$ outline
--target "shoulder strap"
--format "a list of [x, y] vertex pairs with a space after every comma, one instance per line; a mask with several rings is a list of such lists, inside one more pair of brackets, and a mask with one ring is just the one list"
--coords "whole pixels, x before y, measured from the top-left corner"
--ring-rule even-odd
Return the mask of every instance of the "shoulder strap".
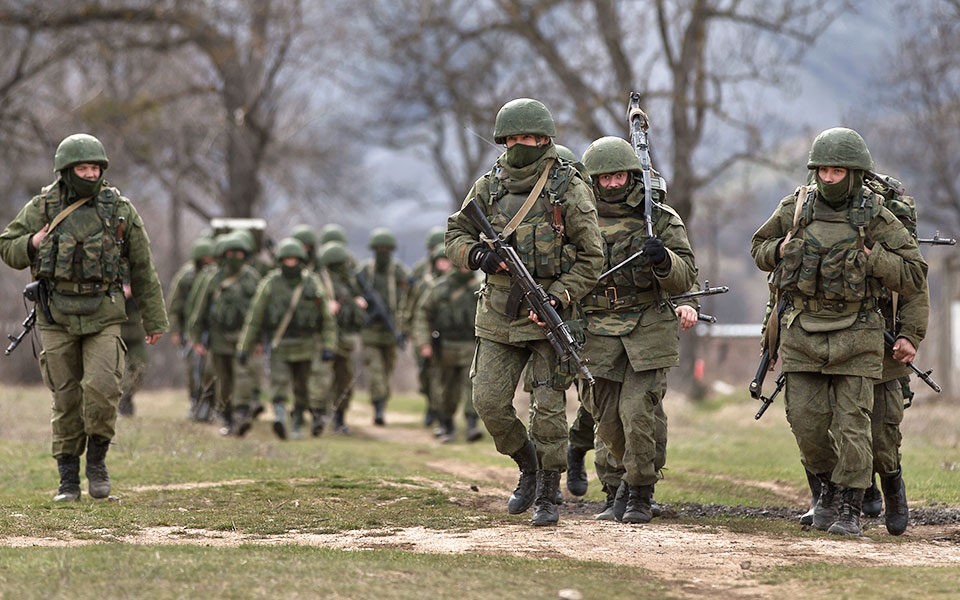
[[271, 340], [271, 348], [276, 349], [289, 326], [303, 293], [306, 280], [308, 276], [308, 272], [304, 269], [301, 274], [301, 281], [293, 291], [290, 304], [282, 318], [280, 323]]
[[546, 163], [543, 171], [535, 184], [528, 197], [518, 211], [507, 224], [501, 233], [502, 239], [507, 239], [515, 230], [520, 224], [538, 198], [544, 187], [554, 163], [554, 158], [549, 158]]
[[72, 203], [66, 208], [55, 216], [53, 220], [50, 223], [48, 230], [48, 234], [54, 230], [63, 220], [82, 205], [93, 197], [85, 197], [87, 198], [82, 198]]

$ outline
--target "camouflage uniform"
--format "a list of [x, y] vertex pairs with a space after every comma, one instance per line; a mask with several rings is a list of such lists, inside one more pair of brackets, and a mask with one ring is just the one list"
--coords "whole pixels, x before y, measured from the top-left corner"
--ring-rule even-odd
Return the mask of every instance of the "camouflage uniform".
[[[623, 467], [622, 481], [628, 486], [629, 497], [623, 521], [646, 522], [652, 517], [651, 507], [653, 488], [659, 477], [656, 458], [657, 407], [665, 396], [667, 369], [679, 364], [678, 319], [668, 296], [685, 292], [696, 284], [697, 270], [683, 222], [673, 209], [664, 204], [665, 188], [660, 177], [652, 178], [653, 232], [665, 251], [662, 263], [653, 264], [647, 254], [649, 245], [657, 241], [646, 236], [644, 218], [645, 193], [641, 178], [641, 164], [630, 144], [621, 138], [605, 137], [594, 142], [584, 154], [583, 162], [594, 182], [599, 224], [605, 247], [606, 269], [614, 266], [642, 249], [646, 253], [600, 283], [580, 301], [586, 314], [586, 343], [583, 350], [597, 382], [591, 390], [584, 390], [583, 401], [594, 417], [597, 436], [611, 456], [607, 458], [608, 476], [615, 476], [617, 464]], [[603, 188], [597, 183], [599, 174], [628, 172], [627, 184], [616, 188]], [[609, 494], [619, 489], [620, 481], [603, 481]]]
[[148, 364], [148, 357], [145, 340], [146, 332], [143, 326], [139, 308], [132, 297], [125, 297], [125, 310], [128, 317], [121, 326], [121, 338], [126, 349], [124, 374], [121, 383], [121, 396], [118, 406], [118, 414], [126, 416], [133, 416], [135, 408], [132, 398], [141, 386]]
[[[384, 425], [384, 413], [390, 394], [390, 380], [396, 364], [399, 342], [380, 318], [367, 323], [361, 332], [364, 362], [367, 372], [371, 400], [375, 412], [374, 421], [375, 425]], [[409, 274], [406, 268], [391, 256], [396, 244], [392, 234], [384, 229], [375, 229], [371, 234], [370, 246], [375, 252], [377, 256], [361, 266], [360, 272], [379, 295], [397, 326], [397, 317], [403, 304], [405, 295], [408, 289]]]
[[[143, 221], [131, 202], [101, 178], [109, 163], [101, 142], [87, 134], [75, 134], [62, 141], [53, 160], [59, 177], [26, 205], [0, 235], [0, 258], [14, 269], [30, 268], [34, 278], [47, 282], [51, 321], [39, 310], [37, 320], [42, 347], [40, 358], [41, 377], [53, 394], [52, 417], [52, 455], [57, 458], [61, 488], [55, 500], [79, 500], [79, 457], [88, 449], [86, 470], [91, 497], [109, 496], [110, 483], [104, 459], [114, 434], [124, 363], [123, 343], [120, 337], [121, 324], [126, 320], [125, 303], [121, 286], [123, 273], [129, 273], [134, 298], [141, 308], [144, 328], [154, 338], [168, 327], [161, 290]], [[67, 208], [83, 198], [89, 198], [65, 218], [34, 247], [31, 238]], [[73, 169], [79, 164], [99, 164], [100, 180], [82, 180]]]
[[[509, 315], [506, 306], [511, 286], [509, 274], [501, 272], [487, 275], [480, 295], [476, 324], [477, 348], [472, 369], [474, 406], [493, 438], [499, 452], [514, 458], [521, 470], [520, 482], [507, 507], [512, 512], [522, 512], [532, 504], [531, 482], [537, 497], [534, 525], [555, 523], [558, 517], [554, 503], [561, 471], [565, 470], [567, 433], [564, 391], [571, 381], [569, 373], [560, 371], [557, 357], [542, 329], [528, 318], [526, 309]], [[569, 319], [577, 301], [594, 286], [603, 259], [595, 207], [589, 187], [570, 163], [558, 160], [552, 141], [538, 147], [514, 145], [499, 157], [493, 169], [476, 181], [464, 201], [476, 200], [497, 232], [502, 231], [510, 219], [517, 213], [545, 169], [551, 169], [547, 185], [508, 240], [536, 280], [560, 303], [560, 313]], [[494, 130], [497, 143], [504, 143], [509, 135], [528, 134], [552, 139], [556, 133], [552, 117], [542, 103], [529, 99], [517, 99], [500, 108]], [[480, 232], [460, 210], [449, 217], [445, 244], [448, 257], [456, 267], [483, 268], [485, 245], [480, 242]], [[529, 360], [534, 384], [530, 440], [524, 424], [517, 418], [513, 403], [515, 388]]]
[[[270, 369], [270, 396], [275, 412], [274, 431], [283, 440], [287, 436], [285, 412], [288, 389], [293, 389], [295, 409], [302, 413], [309, 403], [309, 386], [313, 360], [318, 354], [328, 361], [333, 359], [333, 350], [336, 346], [336, 324], [329, 312], [322, 284], [316, 274], [304, 266], [307, 256], [299, 241], [289, 237], [278, 245], [278, 257], [282, 266], [272, 271], [260, 282], [245, 320], [237, 351], [243, 362], [261, 339], [269, 339]], [[283, 258], [299, 258], [299, 264], [291, 267], [283, 263]], [[301, 290], [293, 311], [289, 313], [297, 289]], [[294, 434], [299, 431], [294, 423]], [[277, 334], [286, 322], [282, 333]], [[315, 412], [314, 419], [320, 418]]]
[[876, 306], [887, 290], [906, 296], [921, 293], [926, 286], [926, 265], [911, 234], [873, 191], [863, 186], [863, 172], [872, 169], [872, 159], [861, 136], [850, 129], [836, 128], [818, 134], [810, 151], [808, 168], [839, 167], [847, 169], [846, 177], [838, 183], [826, 183], [817, 176], [816, 185], [798, 188], [797, 192], [783, 198], [772, 216], [753, 236], [751, 252], [759, 269], [774, 272], [774, 283], [787, 306], [779, 322], [781, 366], [786, 376], [785, 401], [788, 419], [799, 446], [804, 466], [821, 481], [823, 489], [814, 514], [813, 527], [857, 536], [864, 489], [870, 485], [872, 466], [871, 414], [874, 406], [873, 386], [881, 378], [884, 351], [883, 318]]
[[[260, 279], [259, 273], [245, 261], [247, 242], [233, 234], [218, 236], [216, 253], [221, 264], [207, 266], [198, 276], [192, 296], [187, 302], [194, 307], [188, 321], [188, 333], [196, 352], [208, 352], [216, 374], [216, 388], [217, 406], [224, 420], [223, 434], [232, 433], [234, 410], [248, 415], [254, 386], [250, 370], [236, 363], [236, 347], [244, 320]], [[244, 252], [243, 258], [226, 256], [228, 252]]]
[[472, 389], [469, 370], [476, 347], [476, 339], [474, 334], [477, 300], [480, 282], [472, 271], [449, 273], [441, 277], [432, 288], [426, 291], [417, 308], [413, 329], [413, 337], [416, 349], [431, 347], [431, 360], [436, 364], [438, 372], [432, 379], [433, 394], [438, 400], [435, 406], [436, 417], [443, 431], [440, 436], [443, 441], [452, 441], [454, 436], [454, 419], [458, 406], [463, 405], [468, 427], [468, 439], [476, 440], [475, 435], [477, 416], [472, 404]]
[[351, 266], [354, 262], [346, 247], [339, 242], [331, 241], [321, 246], [318, 258], [320, 269], [318, 274], [327, 296], [337, 303], [335, 315], [338, 330], [336, 354], [332, 362], [332, 381], [322, 399], [323, 412], [333, 411], [333, 425], [337, 433], [349, 433], [345, 420], [345, 414], [349, 407], [355, 382], [354, 354], [359, 340], [359, 333], [365, 321], [365, 312], [356, 302], [363, 295]]

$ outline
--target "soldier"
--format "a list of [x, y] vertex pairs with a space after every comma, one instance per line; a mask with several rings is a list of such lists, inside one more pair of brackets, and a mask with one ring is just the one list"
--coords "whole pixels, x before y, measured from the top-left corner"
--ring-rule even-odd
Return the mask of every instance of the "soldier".
[[[263, 337], [269, 337], [270, 383], [270, 395], [275, 412], [274, 431], [280, 439], [287, 439], [285, 412], [288, 389], [293, 389], [295, 411], [302, 412], [308, 405], [313, 357], [318, 354], [325, 363], [333, 360], [336, 343], [336, 324], [328, 310], [328, 299], [324, 293], [322, 284], [316, 274], [306, 267], [308, 256], [302, 244], [295, 237], [281, 240], [277, 249], [277, 258], [281, 267], [270, 272], [260, 283], [244, 322], [242, 333], [237, 348], [237, 359], [240, 364], [246, 363], [251, 352]], [[300, 437], [298, 429], [294, 428], [292, 432], [294, 438]]]
[[477, 426], [477, 416], [472, 404], [472, 392], [469, 369], [476, 346], [474, 331], [477, 299], [480, 283], [474, 272], [464, 267], [450, 273], [450, 264], [441, 243], [433, 251], [433, 271], [441, 274], [434, 285], [426, 291], [418, 304], [413, 329], [413, 339], [419, 355], [435, 364], [438, 372], [431, 382], [435, 387], [431, 394], [438, 399], [435, 414], [440, 430], [440, 441], [447, 443], [455, 440], [454, 419], [459, 406], [463, 404], [467, 428], [466, 439], [471, 442], [479, 440], [483, 433]]
[[328, 392], [324, 395], [323, 406], [325, 411], [333, 410], [334, 432], [342, 434], [349, 434], [344, 415], [349, 407], [355, 381], [353, 355], [358, 343], [359, 333], [365, 321], [366, 301], [363, 297], [351, 265], [352, 260], [346, 247], [341, 242], [331, 241], [322, 245], [318, 255], [319, 275], [330, 304], [330, 313], [335, 316], [338, 328], [337, 345], [332, 363], [332, 381]]
[[[656, 443], [657, 409], [665, 395], [667, 370], [679, 363], [678, 328], [692, 326], [696, 321], [696, 312], [686, 306], [676, 310], [669, 302], [669, 295], [686, 292], [696, 284], [697, 269], [682, 220], [665, 202], [665, 188], [660, 177], [653, 178], [650, 193], [652, 202], [653, 237], [646, 236], [644, 223], [645, 201], [641, 163], [630, 143], [618, 137], [603, 137], [593, 142], [584, 153], [582, 161], [594, 184], [600, 228], [606, 247], [606, 268], [612, 267], [642, 249], [643, 255], [602, 281], [581, 302], [586, 315], [586, 343], [583, 351], [597, 380], [592, 390], [584, 390], [584, 400], [596, 422], [596, 431], [606, 450], [623, 470], [622, 481], [604, 482], [609, 499], [624, 483], [628, 495], [622, 520], [628, 523], [646, 523], [652, 519], [652, 497], [659, 474]], [[685, 316], [683, 309], [694, 312]]]
[[319, 239], [312, 226], [305, 224], [298, 224], [291, 231], [291, 237], [301, 242], [304, 247], [307, 257], [305, 266], [312, 270], [316, 270], [317, 252], [319, 245]]
[[[310, 398], [308, 407], [312, 418], [311, 435], [315, 437], [321, 435], [326, 423], [327, 411], [324, 402], [330, 383], [331, 374], [329, 361], [322, 361], [319, 353], [315, 353], [313, 357], [309, 385]], [[318, 237], [313, 227], [307, 224], [298, 224], [291, 230], [291, 237], [297, 240], [303, 245], [307, 258], [304, 266], [312, 273], [316, 274], [318, 270], [317, 259]], [[291, 424], [294, 435], [298, 437], [304, 421], [304, 406], [299, 406], [295, 404], [291, 416]]]
[[[483, 270], [487, 275], [480, 296], [476, 324], [477, 348], [472, 369], [474, 405], [501, 454], [509, 455], [518, 465], [521, 475], [507, 507], [510, 514], [521, 514], [536, 502], [532, 525], [557, 524], [560, 472], [566, 469], [566, 423], [564, 391], [569, 384], [570, 374], [562, 365], [540, 327], [512, 301], [508, 309], [512, 281], [501, 260], [480, 238], [480, 232], [460, 210], [449, 217], [445, 251], [455, 266]], [[551, 296], [558, 313], [570, 318], [578, 300], [595, 285], [603, 259], [594, 201], [588, 185], [568, 162], [558, 162], [553, 140], [557, 131], [550, 111], [538, 100], [522, 98], [507, 102], [496, 115], [494, 141], [507, 147], [492, 169], [475, 182], [464, 202], [476, 199], [494, 227], [516, 248], [527, 268]], [[513, 405], [513, 396], [523, 369], [532, 356], [533, 402], [530, 438]]]
[[[187, 304], [187, 299], [198, 274], [206, 266], [215, 261], [213, 240], [206, 237], [199, 237], [193, 244], [191, 250], [191, 258], [181, 266], [175, 274], [170, 286], [167, 314], [170, 323], [171, 339], [174, 345], [183, 348], [187, 348], [186, 326], [190, 308]], [[198, 364], [191, 350], [181, 352], [184, 357], [188, 395], [190, 402], [189, 418], [193, 419], [197, 417], [197, 405], [201, 400], [199, 396], [204, 387], [201, 382], [204, 374], [203, 364]], [[208, 370], [211, 384], [212, 382], [212, 370]], [[207, 402], [213, 402], [208, 397]]]
[[126, 349], [124, 374], [121, 383], [121, 396], [118, 405], [118, 413], [122, 416], [133, 416], [135, 409], [133, 401], [133, 397], [141, 386], [148, 363], [148, 357], [145, 340], [146, 332], [143, 327], [141, 314], [138, 306], [133, 298], [132, 291], [129, 283], [124, 283], [122, 287], [125, 303], [125, 311], [128, 317], [121, 326], [121, 338]]
[[[383, 315], [368, 311], [368, 322], [361, 332], [364, 362], [369, 380], [371, 401], [374, 409], [374, 425], [385, 426], [385, 410], [390, 394], [390, 380], [396, 364], [398, 346], [403, 346], [403, 340], [397, 327], [397, 316], [408, 288], [409, 274], [406, 268], [392, 256], [396, 246], [396, 238], [387, 228], [376, 228], [371, 233], [369, 245], [375, 256], [361, 267], [357, 275], [368, 283], [372, 292], [377, 295], [387, 314]], [[368, 296], [366, 301], [373, 307], [376, 303]]]
[[245, 261], [250, 249], [245, 239], [232, 232], [218, 236], [215, 252], [220, 263], [204, 270], [195, 283], [195, 298], [189, 301], [194, 307], [188, 322], [188, 329], [194, 352], [201, 356], [211, 355], [216, 377], [216, 401], [224, 423], [221, 435], [244, 435], [249, 428], [250, 404], [253, 386], [247, 370], [236, 363], [236, 347], [245, 318], [260, 278], [259, 273]]
[[[821, 482], [821, 493], [814, 511], [813, 527], [836, 534], [857, 536], [861, 534], [860, 517], [864, 491], [870, 484], [872, 469], [871, 413], [874, 407], [873, 383], [881, 377], [884, 350], [883, 317], [876, 307], [888, 289], [905, 297], [924, 292], [927, 267], [911, 234], [873, 191], [863, 186], [865, 174], [873, 168], [873, 162], [862, 136], [850, 129], [837, 127], [820, 133], [812, 144], [807, 165], [814, 182], [783, 198], [774, 213], [753, 236], [751, 252], [759, 269], [774, 272], [773, 283], [779, 292], [777, 311], [783, 372], [786, 376], [785, 401], [787, 417], [796, 438], [805, 468]], [[913, 344], [901, 336], [894, 345], [894, 356], [900, 360], [910, 354]]]
[[[438, 245], [442, 246], [445, 228], [441, 227], [434, 227], [429, 231], [426, 241], [426, 256], [412, 268], [408, 291], [403, 308], [400, 326], [402, 331], [411, 334], [419, 301], [432, 286], [440, 275], [433, 266], [437, 263], [433, 258], [433, 253]], [[417, 363], [420, 392], [427, 398], [424, 419], [424, 425], [428, 427], [433, 424], [435, 419], [438, 400], [433, 394], [433, 390], [439, 389], [439, 382], [434, 381], [439, 370], [432, 358], [425, 358], [419, 353], [414, 353]]]
[[142, 219], [130, 201], [102, 178], [109, 162], [101, 141], [87, 134], [73, 134], [61, 141], [54, 156], [55, 180], [30, 201], [0, 235], [0, 258], [14, 269], [31, 268], [32, 275], [44, 288], [37, 320], [42, 348], [39, 361], [43, 380], [52, 393], [52, 452], [58, 464], [60, 483], [55, 502], [80, 500], [80, 457], [87, 449], [86, 472], [89, 494], [94, 498], [107, 498], [111, 488], [105, 457], [115, 430], [124, 359], [119, 329], [126, 318], [122, 293], [123, 273], [129, 273], [132, 292], [141, 309], [147, 344], [156, 345], [168, 325], [160, 285], [150, 252], [150, 244]]

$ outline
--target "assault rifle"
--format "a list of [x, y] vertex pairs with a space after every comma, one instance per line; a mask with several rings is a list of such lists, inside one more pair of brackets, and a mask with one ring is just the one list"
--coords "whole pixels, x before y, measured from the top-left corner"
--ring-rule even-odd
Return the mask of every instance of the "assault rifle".
[[956, 245], [957, 241], [955, 238], [940, 238], [940, 231], [938, 230], [932, 238], [918, 238], [917, 240], [918, 244], [937, 245], [949, 245], [951, 246]]
[[394, 337], [397, 345], [402, 351], [406, 345], [406, 337], [398, 328], [387, 306], [379, 292], [374, 288], [364, 272], [361, 270], [356, 273], [357, 280], [361, 287], [362, 293], [368, 304], [366, 326], [377, 320], [381, 320]]
[[[932, 369], [924, 371], [916, 366], [911, 362], [905, 363], [917, 376], [919, 378], [938, 394], [942, 392], [942, 388], [930, 377]], [[884, 341], [886, 346], [892, 350], [896, 338], [892, 333], [887, 330], [884, 330]]]
[[517, 286], [533, 312], [546, 323], [545, 335], [561, 361], [566, 360], [575, 364], [581, 376], [592, 386], [595, 381], [584, 360], [579, 354], [582, 344], [575, 340], [567, 324], [563, 321], [550, 301], [550, 297], [544, 289], [533, 277], [520, 259], [514, 248], [505, 242], [496, 232], [475, 200], [471, 200], [463, 207], [462, 212], [481, 232], [481, 240], [491, 248], [507, 266], [513, 285]]
[[776, 397], [783, 389], [785, 385], [785, 373], [781, 372], [776, 380], [776, 386], [772, 393], [768, 396], [763, 396], [761, 392], [759, 399], [762, 401], [761, 407], [755, 415], [755, 420], [759, 420], [767, 409], [774, 401]]
[[[45, 284], [40, 280], [36, 280], [26, 285], [22, 293], [25, 299], [34, 303], [29, 313], [22, 323], [22, 330], [18, 335], [8, 334], [9, 343], [4, 352], [4, 356], [9, 356], [20, 344], [23, 340], [35, 327], [37, 315], [37, 305], [40, 305], [46, 316], [49, 312], [49, 307], [47, 303]], [[52, 316], [48, 321], [53, 323]]]
[[[762, 391], [763, 381], [778, 357], [779, 343], [779, 323], [786, 309], [786, 298], [781, 296], [775, 310], [771, 315], [767, 322], [768, 335], [764, 338], [764, 345], [761, 359], [754, 377], [749, 386], [749, 392], [752, 398], [763, 400]], [[776, 332], [775, 336], [769, 333], [771, 327], [776, 327]]]

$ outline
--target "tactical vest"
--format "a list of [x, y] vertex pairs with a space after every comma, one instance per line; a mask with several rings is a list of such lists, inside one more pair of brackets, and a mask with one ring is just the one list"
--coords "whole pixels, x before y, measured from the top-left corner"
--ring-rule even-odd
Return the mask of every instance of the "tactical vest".
[[[324, 300], [313, 277], [305, 277], [303, 281], [304, 289], [288, 326], [282, 337], [287, 338], [307, 338], [313, 336], [319, 329], [322, 324], [322, 311], [319, 304]], [[280, 275], [276, 275], [274, 280], [270, 282], [270, 296], [265, 315], [263, 328], [271, 334], [277, 330], [290, 305], [294, 289], [299, 282], [291, 283], [287, 281]]]
[[[396, 315], [398, 308], [398, 297], [396, 279], [397, 265], [396, 261], [391, 260], [386, 273], [387, 295], [382, 298], [391, 314]], [[376, 279], [377, 275], [375, 262], [372, 258], [364, 264], [362, 269], [371, 287], [376, 290]]]
[[[641, 250], [647, 238], [643, 213], [633, 206], [623, 203], [609, 203], [597, 201], [599, 224], [604, 243], [606, 269], [618, 264]], [[641, 255], [627, 267], [615, 272], [612, 277], [612, 282], [616, 287], [635, 288], [641, 291], [653, 289], [656, 282], [653, 272], [653, 268], [648, 257]], [[653, 207], [653, 219], [655, 223], [660, 221], [661, 211], [659, 204]]]
[[[119, 192], [114, 188], [104, 187], [97, 196], [78, 208], [66, 218], [40, 243], [34, 265], [34, 277], [52, 282], [54, 290], [66, 295], [87, 296], [102, 295], [110, 290], [112, 285], [116, 290], [121, 285], [122, 267], [122, 241], [117, 238]], [[43, 199], [45, 216], [48, 224], [67, 206], [66, 200], [61, 197], [59, 184], [54, 184], [47, 189]]]
[[457, 283], [448, 277], [440, 281], [437, 285], [444, 287], [431, 292], [439, 295], [441, 299], [436, 305], [431, 325], [440, 335], [440, 339], [446, 341], [469, 341], [474, 339], [474, 328], [477, 307], [476, 282], [472, 278], [464, 282]]
[[219, 269], [212, 281], [213, 291], [210, 299], [207, 324], [210, 329], [222, 332], [239, 332], [244, 322], [245, 317], [255, 293], [258, 282], [256, 271], [245, 264], [237, 274], [228, 276], [223, 269]]
[[784, 245], [782, 267], [777, 283], [780, 289], [800, 296], [805, 307], [815, 311], [823, 309], [846, 311], [847, 303], [857, 303], [877, 296], [881, 291], [879, 285], [871, 282], [867, 276], [867, 255], [863, 252], [866, 229], [872, 219], [878, 215], [881, 208], [877, 196], [865, 189], [860, 201], [838, 211], [831, 208], [811, 194], [805, 199], [796, 200], [803, 203], [795, 237]]
[[[564, 229], [565, 194], [573, 177], [580, 177], [571, 163], [558, 159], [552, 169], [539, 201], [534, 204], [508, 241], [532, 275], [539, 279], [556, 279], [571, 269], [576, 260], [576, 245], [567, 242]], [[493, 211], [490, 221], [496, 231], [501, 232], [524, 203], [529, 193], [511, 193], [502, 184], [499, 177], [502, 168], [498, 165], [495, 171], [490, 174], [490, 201]]]

